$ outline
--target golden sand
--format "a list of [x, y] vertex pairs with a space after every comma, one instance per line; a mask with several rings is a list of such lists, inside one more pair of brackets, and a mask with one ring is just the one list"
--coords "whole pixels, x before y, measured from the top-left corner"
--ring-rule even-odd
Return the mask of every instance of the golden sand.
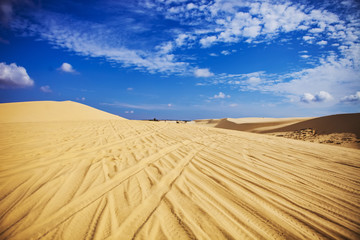
[[[331, 146], [251, 133], [199, 126], [195, 124], [181, 124], [124, 120], [113, 115], [101, 115], [97, 109], [93, 115], [79, 116], [70, 119], [23, 122], [19, 119], [0, 124], [0, 239], [228, 239], [360, 239], [360, 150]], [[68, 102], [55, 104], [66, 104], [80, 113], [87, 106]], [[6, 114], [0, 103], [0, 111], [3, 119]], [[40, 111], [38, 116], [47, 114]], [[31, 110], [31, 103], [26, 109]]]

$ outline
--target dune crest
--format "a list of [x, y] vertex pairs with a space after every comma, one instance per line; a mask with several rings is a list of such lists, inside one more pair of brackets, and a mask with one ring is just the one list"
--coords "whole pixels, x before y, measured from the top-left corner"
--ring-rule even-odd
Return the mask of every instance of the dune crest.
[[35, 122], [58, 121], [74, 121], [89, 120], [112, 119], [125, 119], [118, 116], [96, 109], [80, 103], [69, 101], [55, 102], [57, 101], [36, 101], [32, 102], [27, 102], [5, 103], [0, 104], [0, 123], [11, 122]]
[[175, 124], [167, 122], [134, 121], [117, 119], [100, 119], [102, 120], [10, 122], [0, 124], [0, 239], [201, 239], [360, 239], [360, 150], [318, 144], [245, 132], [199, 126], [195, 124]]

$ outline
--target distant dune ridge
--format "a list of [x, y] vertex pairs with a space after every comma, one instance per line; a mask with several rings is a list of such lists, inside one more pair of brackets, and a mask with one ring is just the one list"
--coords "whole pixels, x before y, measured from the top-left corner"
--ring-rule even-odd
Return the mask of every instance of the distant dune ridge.
[[352, 114], [343, 114], [333, 115], [315, 118], [284, 118], [282, 119], [268, 118], [261, 121], [262, 118], [255, 118], [247, 120], [247, 118], [239, 119], [221, 119], [215, 127], [236, 130], [264, 133], [294, 131], [303, 129], [310, 128], [316, 129], [319, 134], [344, 133], [353, 133], [360, 137], [360, 113], [356, 113]]
[[[360, 150], [301, 141], [267, 135], [202, 126], [210, 120], [202, 120], [195, 124], [176, 124], [169, 122], [140, 121], [128, 120], [74, 102], [32, 102], [32, 103], [0, 104], [0, 239], [187, 239], [360, 239]], [[292, 130], [293, 125], [322, 124], [316, 119], [286, 119], [275, 126]], [[269, 131], [271, 119], [247, 119], [245, 124], [261, 124], [257, 127], [246, 125], [247, 130]], [[223, 124], [229, 126], [239, 126], [244, 119], [211, 120], [210, 124]], [[334, 120], [345, 121], [336, 116]]]

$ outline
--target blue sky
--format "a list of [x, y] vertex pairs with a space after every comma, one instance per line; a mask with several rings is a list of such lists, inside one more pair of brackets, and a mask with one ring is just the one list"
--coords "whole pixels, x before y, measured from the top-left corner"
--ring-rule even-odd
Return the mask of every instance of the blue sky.
[[318, 116], [341, 113], [360, 112], [360, 6], [358, 1], [347, 0], [339, 1], [292, 1], [200, 0], [196, 1], [182, 0], [149, 0], [57, 1], [5, 0], [0, 2], [0, 102], [51, 100], [70, 100], [80, 102], [131, 119], [148, 119], [154, 117], [164, 119], [189, 119], [235, 117], [275, 117]]

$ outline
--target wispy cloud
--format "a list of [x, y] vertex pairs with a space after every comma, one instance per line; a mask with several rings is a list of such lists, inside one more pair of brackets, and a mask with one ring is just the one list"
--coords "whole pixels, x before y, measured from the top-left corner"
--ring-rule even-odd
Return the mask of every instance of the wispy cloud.
[[[310, 95], [304, 98], [304, 93], [325, 92], [329, 93], [334, 99], [333, 104], [340, 101], [343, 96], [352, 94], [355, 89], [360, 89], [360, 83], [359, 78], [360, 74], [360, 70], [357, 66], [358, 62], [358, 57], [349, 55], [345, 58], [338, 58], [334, 55], [320, 60], [320, 65], [311, 68], [307, 68], [299, 71], [281, 74], [267, 73], [264, 71], [255, 72], [247, 74], [220, 74], [198, 84], [199, 86], [214, 85], [221, 85], [224, 87], [228, 87], [242, 91], [257, 91], [265, 93], [270, 93], [282, 96], [294, 102], [305, 102], [301, 99], [310, 99]], [[320, 102], [321, 98], [316, 98], [316, 95], [312, 94], [312, 98]], [[358, 52], [358, 48], [353, 48], [353, 52]]]
[[23, 35], [37, 36], [41, 39], [49, 42], [55, 46], [67, 49], [80, 55], [94, 57], [104, 58], [111, 62], [115, 62], [121, 64], [125, 67], [134, 67], [140, 69], [145, 69], [151, 72], [180, 72], [184, 70], [188, 64], [184, 62], [176, 61], [175, 56], [167, 53], [172, 49], [157, 48], [152, 51], [138, 49], [132, 49], [123, 44], [119, 44], [118, 35], [115, 31], [121, 31], [116, 28], [112, 28], [105, 24], [101, 24], [77, 20], [69, 16], [64, 16], [59, 14], [44, 12], [34, 14], [34, 18], [30, 21], [26, 19], [18, 19], [12, 22], [12, 28], [18, 31], [21, 31]]
[[51, 93], [52, 91], [49, 85], [44, 85], [46, 86], [41, 86], [40, 89], [41, 91], [47, 93]]
[[123, 108], [135, 109], [148, 110], [165, 110], [172, 109], [173, 105], [171, 104], [141, 104], [135, 105], [137, 104], [131, 104], [118, 102], [115, 102], [111, 103], [101, 103], [101, 105], [116, 107]]
[[25, 68], [21, 66], [17, 66], [16, 62], [9, 65], [3, 62], [1, 63], [0, 64], [0, 88], [16, 88], [29, 87], [34, 85], [34, 82], [30, 77], [27, 72]]

